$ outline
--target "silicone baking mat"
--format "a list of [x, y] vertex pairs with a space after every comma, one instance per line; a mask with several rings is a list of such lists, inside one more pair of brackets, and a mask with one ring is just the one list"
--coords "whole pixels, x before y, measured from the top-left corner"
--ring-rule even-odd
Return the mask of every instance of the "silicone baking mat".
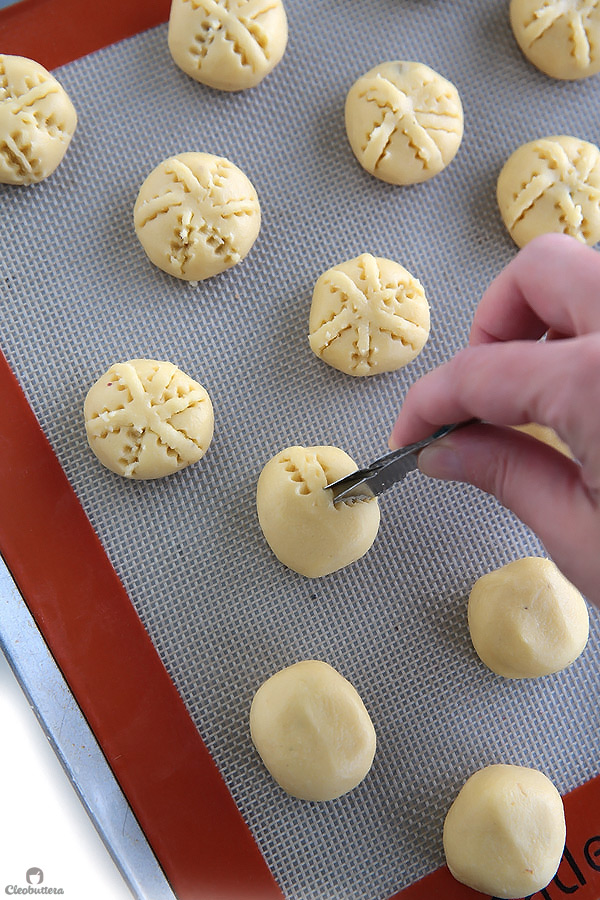
[[[57, 458], [48, 455], [8, 371], [2, 370], [3, 551], [176, 891], [181, 898], [286, 896], [292, 900], [376, 900], [399, 892], [442, 865], [441, 827], [446, 810], [466, 777], [483, 764], [509, 762], [539, 767], [566, 793], [598, 776], [599, 615], [592, 609], [590, 641], [580, 660], [566, 672], [532, 682], [508, 682], [484, 670], [468, 641], [465, 600], [476, 577], [516, 557], [544, 552], [534, 535], [492, 499], [468, 487], [430, 482], [418, 474], [381, 500], [382, 526], [372, 550], [359, 563], [324, 579], [310, 581], [281, 567], [264, 543], [255, 515], [255, 481], [266, 460], [288, 444], [335, 444], [363, 463], [382, 453], [397, 409], [411, 381], [464, 346], [474, 308], [490, 279], [515, 253], [495, 206], [495, 179], [504, 160], [522, 141], [565, 132], [599, 144], [600, 81], [555, 82], [524, 61], [509, 31], [507, 3], [494, 0], [296, 0], [287, 4], [291, 39], [282, 63], [259, 87], [242, 94], [222, 94], [192, 82], [172, 64], [167, 48], [164, 4], [148, 4], [154, 27], [55, 70], [80, 114], [78, 130], [63, 164], [46, 183], [26, 189], [1, 187], [1, 347]], [[323, 658], [353, 682], [373, 716], [379, 746], [371, 773], [355, 791], [330, 804], [309, 804], [289, 798], [273, 783], [249, 741], [248, 712], [254, 690], [273, 672], [303, 658]], [[242, 168], [257, 187], [263, 214], [262, 233], [246, 261], [223, 275], [193, 287], [151, 267], [133, 233], [132, 209], [140, 184], [160, 159], [191, 149], [224, 155]], [[215, 439], [201, 463], [160, 482], [131, 483], [103, 469], [86, 447], [82, 402], [90, 385], [114, 362], [141, 356], [171, 360], [206, 386], [215, 404]], [[364, 252], [398, 260], [422, 281], [432, 308], [432, 336], [418, 360], [398, 373], [358, 381], [337, 373], [312, 356], [306, 336], [312, 285], [326, 267]], [[465, 137], [456, 159], [444, 173], [424, 185], [401, 189], [378, 182], [357, 166], [344, 136], [343, 109], [346, 92], [358, 75], [385, 59], [419, 59], [456, 83], [464, 103]], [[600, 829], [597, 781], [568, 798], [572, 815], [566, 873], [546, 894], [572, 887], [590, 900], [598, 897]], [[470, 896], [441, 870], [419, 895]], [[35, 55], [48, 66], [76, 57], [59, 35]], [[28, 30], [7, 50], [33, 55]], [[116, 574], [88, 530], [86, 513]]]

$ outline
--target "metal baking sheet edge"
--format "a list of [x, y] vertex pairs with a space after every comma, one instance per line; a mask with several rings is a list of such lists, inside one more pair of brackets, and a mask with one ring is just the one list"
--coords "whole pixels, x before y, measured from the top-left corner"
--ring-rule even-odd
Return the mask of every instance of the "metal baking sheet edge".
[[137, 900], [175, 900], [175, 896], [108, 764], [13, 580], [4, 560], [0, 557], [0, 645], [46, 736], [117, 867]]

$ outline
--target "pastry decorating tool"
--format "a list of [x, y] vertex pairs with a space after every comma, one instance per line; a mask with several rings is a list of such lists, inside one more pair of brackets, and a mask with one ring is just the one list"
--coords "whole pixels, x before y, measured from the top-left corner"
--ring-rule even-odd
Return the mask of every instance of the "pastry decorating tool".
[[457, 429], [469, 424], [474, 424], [477, 420], [471, 419], [470, 421], [443, 426], [432, 435], [419, 441], [393, 451], [377, 459], [367, 467], [356, 471], [328, 485], [324, 489], [332, 491], [334, 503], [370, 500], [404, 479], [409, 473], [418, 467], [418, 455], [422, 449]]

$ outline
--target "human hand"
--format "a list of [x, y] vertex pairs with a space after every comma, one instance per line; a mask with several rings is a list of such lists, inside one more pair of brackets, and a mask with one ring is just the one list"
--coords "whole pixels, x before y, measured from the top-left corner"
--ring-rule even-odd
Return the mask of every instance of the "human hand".
[[[600, 253], [565, 235], [551, 234], [538, 237], [525, 246], [491, 284], [481, 300], [473, 320], [468, 346], [445, 364], [421, 378], [409, 389], [389, 441], [392, 449], [431, 435], [439, 426], [476, 417], [487, 423], [459, 429], [421, 452], [418, 466], [425, 474], [442, 479], [468, 482], [493, 495], [538, 534], [557, 566], [589, 599], [600, 606]], [[552, 427], [573, 452], [577, 462], [532, 437], [508, 427], [533, 422]], [[546, 332], [549, 340], [537, 342]]]

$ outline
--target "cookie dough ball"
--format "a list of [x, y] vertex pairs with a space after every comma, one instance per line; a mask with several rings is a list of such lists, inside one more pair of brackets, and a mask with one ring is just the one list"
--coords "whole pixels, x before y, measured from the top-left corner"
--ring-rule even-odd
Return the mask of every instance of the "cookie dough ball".
[[253, 87], [272, 71], [284, 54], [287, 42], [287, 20], [282, 0], [229, 0], [225, 3], [216, 3], [211, 0], [172, 0], [168, 32], [168, 46], [174, 61], [183, 71], [197, 81], [223, 91], [237, 91]]
[[566, 233], [589, 245], [595, 244], [600, 238], [600, 149], [595, 145], [571, 136], [562, 135], [535, 140], [521, 146], [508, 158], [499, 175], [497, 185], [497, 200], [503, 221], [515, 243], [521, 248], [539, 234], [553, 232]]
[[527, 557], [512, 562], [478, 579], [471, 592], [468, 604], [468, 623], [473, 645], [482, 662], [494, 672], [508, 678], [532, 678], [554, 673], [572, 664], [582, 652], [587, 642], [589, 629], [589, 617], [586, 604], [580, 593], [562, 574], [551, 560], [535, 557]]
[[562, 799], [552, 782], [541, 772], [535, 769], [511, 765], [492, 765], [476, 772], [468, 779], [451, 806], [444, 823], [443, 840], [447, 865], [454, 878], [475, 890], [499, 898], [520, 898], [529, 896], [544, 888], [553, 878], [558, 868], [564, 848], [566, 831]]
[[76, 112], [65, 90], [53, 76], [40, 64], [30, 59], [18, 56], [0, 55], [0, 183], [26, 185], [39, 182], [53, 173], [63, 159], [77, 124]]
[[205, 153], [184, 153], [164, 160], [148, 176], [141, 187], [134, 209], [134, 224], [137, 235], [149, 259], [165, 272], [187, 281], [200, 281], [220, 273], [238, 263], [248, 254], [258, 235], [261, 221], [259, 201], [253, 185], [244, 173], [227, 159]]
[[406, 185], [426, 181], [443, 170], [455, 156], [461, 143], [463, 131], [463, 110], [458, 92], [453, 84], [424, 64], [416, 62], [393, 61], [378, 65], [357, 80], [348, 93], [345, 106], [346, 131], [353, 153], [364, 169], [383, 181], [399, 185]]
[[519, 426], [512, 426], [517, 430], [526, 433], [556, 450], [569, 458], [573, 458], [573, 454], [565, 442], [561, 440], [556, 431], [548, 426], [544, 426], [536, 423], [529, 423]]
[[369, 254], [364, 255], [333, 267], [319, 278], [314, 289], [309, 321], [309, 343], [314, 353], [334, 368], [354, 376], [366, 376], [395, 370], [407, 364], [417, 356], [428, 338], [430, 322], [428, 303], [422, 285], [400, 264], [384, 258], [376, 258]]
[[519, 47], [530, 62], [547, 75], [560, 79], [580, 79], [600, 72], [600, 0], [586, 0], [582, 2], [566, 3], [562, 0], [510, 0], [510, 22]]
[[369, 715], [355, 688], [340, 674], [324, 661], [308, 660], [293, 665], [275, 674], [260, 686], [253, 700], [250, 713], [250, 724], [252, 740], [270, 774], [286, 792], [300, 799], [314, 801], [332, 800], [353, 789], [364, 779], [371, 767], [376, 747], [376, 735]]
[[199, 460], [207, 451], [213, 436], [213, 408], [207, 390], [169, 362], [144, 359], [113, 365], [92, 387], [87, 395], [84, 406], [85, 426], [90, 447], [103, 465], [122, 476], [135, 479], [155, 479], [171, 474]]
[[303, 447], [295, 446], [281, 451], [265, 465], [258, 480], [257, 491], [257, 509], [260, 526], [269, 545], [277, 557], [285, 566], [307, 577], [314, 578], [329, 574], [354, 562], [369, 550], [377, 534], [380, 516], [377, 500], [360, 501], [353, 504], [333, 503], [331, 491], [323, 490], [327, 485], [358, 469], [356, 463], [342, 450], [332, 446]]

